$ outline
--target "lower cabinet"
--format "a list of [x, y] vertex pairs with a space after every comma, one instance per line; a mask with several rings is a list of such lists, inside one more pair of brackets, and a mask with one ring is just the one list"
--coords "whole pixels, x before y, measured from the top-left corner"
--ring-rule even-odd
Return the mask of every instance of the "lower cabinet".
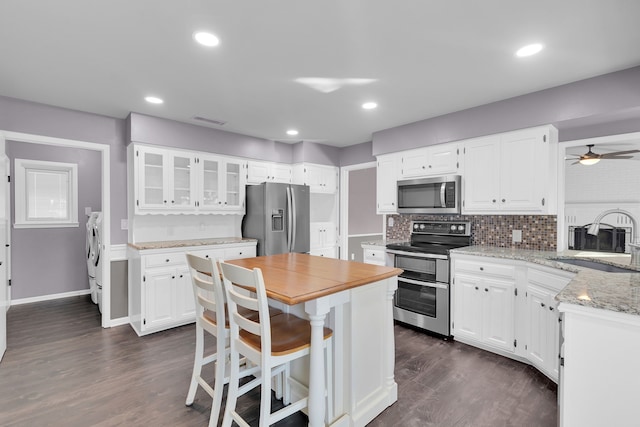
[[386, 250], [383, 248], [378, 249], [370, 248], [363, 248], [363, 262], [369, 264], [385, 266], [386, 264]]
[[194, 322], [196, 310], [190, 274], [186, 261], [185, 253], [189, 252], [205, 257], [225, 259], [234, 259], [246, 257], [252, 257], [256, 255], [255, 243], [190, 247], [181, 248], [177, 252], [175, 248], [147, 250], [138, 251], [130, 248], [129, 253], [129, 320], [132, 327], [139, 336], [145, 335], [178, 326]]
[[454, 282], [454, 303], [453, 334], [457, 337], [465, 337], [495, 348], [511, 352], [515, 350], [515, 318], [514, 314], [515, 300], [515, 289], [514, 268], [506, 266], [492, 269], [490, 263], [482, 260], [478, 262], [460, 261], [456, 263], [456, 272]]
[[310, 225], [310, 254], [312, 255], [325, 256], [333, 258], [337, 258], [338, 256], [336, 223], [330, 222], [312, 222]]
[[560, 319], [555, 298], [558, 292], [565, 287], [575, 274], [526, 262], [481, 256], [460, 255], [453, 253], [452, 258], [452, 334], [457, 340], [521, 361], [530, 363], [554, 381], [558, 380], [560, 337]]

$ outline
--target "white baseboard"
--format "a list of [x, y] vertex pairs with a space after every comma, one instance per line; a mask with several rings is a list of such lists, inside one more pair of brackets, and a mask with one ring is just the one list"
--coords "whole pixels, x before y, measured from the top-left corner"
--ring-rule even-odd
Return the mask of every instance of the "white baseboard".
[[11, 305], [17, 305], [44, 301], [57, 299], [90, 294], [92, 290], [88, 289], [83, 290], [62, 293], [52, 294], [34, 297], [25, 298], [17, 299], [11, 301]]
[[128, 317], [123, 317], [115, 319], [111, 319], [110, 322], [110, 327], [114, 327], [124, 325], [128, 325], [129, 323], [129, 317], [127, 316]]

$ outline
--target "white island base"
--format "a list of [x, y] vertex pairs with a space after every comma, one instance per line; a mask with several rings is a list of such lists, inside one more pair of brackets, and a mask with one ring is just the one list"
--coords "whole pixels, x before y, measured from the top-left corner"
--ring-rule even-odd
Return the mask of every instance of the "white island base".
[[[387, 279], [330, 295], [302, 304], [290, 307], [291, 312], [308, 318], [310, 313], [325, 313], [334, 332], [332, 377], [334, 388], [331, 408], [325, 408], [328, 425], [339, 427], [357, 427], [364, 426], [397, 400], [397, 385], [394, 379], [395, 353], [394, 323], [392, 310], [393, 298], [397, 285], [397, 277], [392, 277]], [[297, 362], [291, 369], [292, 402], [298, 394], [306, 394], [309, 375], [309, 358]]]

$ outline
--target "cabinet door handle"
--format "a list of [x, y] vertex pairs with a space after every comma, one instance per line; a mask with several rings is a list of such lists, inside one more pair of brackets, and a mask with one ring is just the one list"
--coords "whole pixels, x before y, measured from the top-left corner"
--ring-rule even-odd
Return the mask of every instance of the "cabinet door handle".
[[164, 200], [164, 204], [168, 203], [167, 202], [167, 200]]
[[205, 255], [205, 258], [209, 258], [209, 255]]
[[485, 292], [488, 292], [489, 291], [488, 288], [485, 288]]
[[549, 308], [550, 311], [553, 311], [554, 309], [551, 305]]
[[182, 274], [178, 277], [183, 278], [183, 275]]
[[479, 271], [484, 271], [484, 268], [482, 267], [478, 268], [481, 270]]
[[170, 259], [166, 259], [166, 262], [170, 262]]
[[502, 201], [503, 203], [506, 202], [506, 199], [503, 198]]
[[492, 202], [495, 203], [496, 203], [496, 199], [493, 199]]
[[172, 276], [172, 279], [175, 279], [175, 276]]
[[544, 309], [545, 305], [544, 303], [543, 303], [541, 303], [541, 307], [543, 307]]
[[478, 290], [480, 288], [477, 286], [476, 285], [475, 290]]

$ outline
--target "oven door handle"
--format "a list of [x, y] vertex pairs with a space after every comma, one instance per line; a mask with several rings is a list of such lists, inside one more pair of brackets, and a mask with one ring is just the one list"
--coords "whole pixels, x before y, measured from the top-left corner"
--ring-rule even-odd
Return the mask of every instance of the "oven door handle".
[[397, 281], [400, 281], [412, 284], [428, 287], [432, 287], [436, 288], [445, 289], [445, 290], [449, 288], [448, 284], [439, 283], [433, 282], [428, 282], [422, 281], [406, 278], [399, 276]]
[[398, 250], [387, 249], [386, 252], [390, 254], [399, 255], [403, 255], [413, 257], [423, 258], [442, 259], [448, 259], [448, 255], [433, 254], [429, 253], [415, 252], [402, 251]]

